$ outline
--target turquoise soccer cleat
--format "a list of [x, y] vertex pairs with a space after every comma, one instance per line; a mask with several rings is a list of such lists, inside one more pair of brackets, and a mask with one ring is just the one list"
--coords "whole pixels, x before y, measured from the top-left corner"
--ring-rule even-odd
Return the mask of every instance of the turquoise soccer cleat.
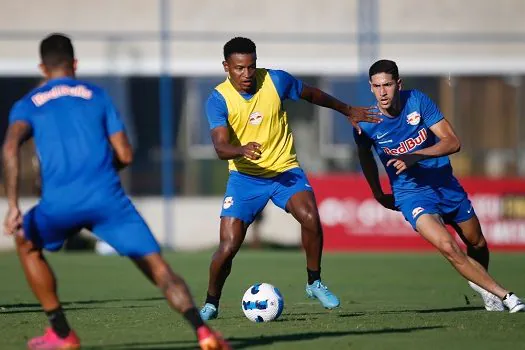
[[202, 307], [200, 311], [200, 315], [201, 317], [204, 321], [208, 321], [214, 319], [216, 319], [218, 315], [218, 310], [213, 304], [207, 303]]
[[306, 293], [309, 298], [318, 299], [324, 308], [330, 309], [337, 308], [340, 304], [339, 298], [332, 293], [320, 280], [316, 280], [312, 285], [306, 284]]

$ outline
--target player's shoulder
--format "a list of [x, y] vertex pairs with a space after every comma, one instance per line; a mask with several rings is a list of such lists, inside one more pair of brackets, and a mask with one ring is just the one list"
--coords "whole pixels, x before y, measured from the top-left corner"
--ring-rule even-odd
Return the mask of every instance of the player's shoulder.
[[402, 90], [401, 93], [401, 97], [402, 101], [403, 99], [409, 102], [420, 102], [424, 100], [428, 100], [430, 98], [425, 93], [419, 90], [415, 89], [412, 89], [408, 90]]
[[207, 103], [212, 103], [225, 101], [224, 96], [219, 92], [218, 87], [216, 87], [210, 92], [207, 99]]
[[287, 71], [280, 69], [274, 69], [260, 68], [262, 69], [268, 73], [273, 80], [275, 78], [280, 79], [284, 78], [287, 79], [294, 76], [293, 75]]

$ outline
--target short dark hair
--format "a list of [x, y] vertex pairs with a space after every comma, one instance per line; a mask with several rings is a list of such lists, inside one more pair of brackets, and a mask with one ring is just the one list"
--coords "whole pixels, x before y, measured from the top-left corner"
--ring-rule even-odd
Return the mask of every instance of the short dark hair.
[[393, 79], [397, 81], [399, 78], [399, 73], [398, 68], [395, 62], [390, 60], [383, 59], [377, 61], [370, 67], [369, 72], [369, 79], [371, 79], [373, 75], [381, 73], [385, 73], [390, 74], [392, 75]]
[[235, 53], [249, 54], [256, 53], [256, 46], [254, 42], [250, 39], [243, 37], [235, 37], [230, 40], [224, 45], [224, 59], [227, 60], [229, 56]]
[[74, 50], [70, 38], [63, 34], [57, 33], [53, 33], [42, 40], [40, 44], [40, 55], [42, 62], [46, 67], [55, 68], [66, 65], [73, 65], [74, 57]]

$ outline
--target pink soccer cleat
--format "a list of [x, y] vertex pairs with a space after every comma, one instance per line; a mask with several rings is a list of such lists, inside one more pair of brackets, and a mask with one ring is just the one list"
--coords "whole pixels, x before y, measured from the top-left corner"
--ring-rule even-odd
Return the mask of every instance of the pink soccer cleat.
[[197, 334], [199, 345], [201, 350], [232, 350], [231, 346], [217, 333], [212, 331], [211, 329], [206, 326], [202, 326], [197, 330]]
[[28, 349], [33, 350], [52, 350], [75, 349], [80, 349], [80, 340], [73, 330], [66, 338], [61, 338], [54, 332], [52, 328], [47, 328], [43, 336], [36, 337], [32, 339], [28, 342]]

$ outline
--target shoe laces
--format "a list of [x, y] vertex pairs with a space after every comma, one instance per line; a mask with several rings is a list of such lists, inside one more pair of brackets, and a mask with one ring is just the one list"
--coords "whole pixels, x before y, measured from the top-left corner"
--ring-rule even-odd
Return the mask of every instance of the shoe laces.
[[316, 288], [317, 288], [323, 292], [323, 294], [327, 295], [331, 295], [333, 294], [329, 291], [327, 286], [325, 285], [320, 281], [319, 280], [316, 284]]
[[213, 311], [217, 310], [211, 305], [207, 304], [205, 305], [204, 306], [204, 310], [207, 311]]

